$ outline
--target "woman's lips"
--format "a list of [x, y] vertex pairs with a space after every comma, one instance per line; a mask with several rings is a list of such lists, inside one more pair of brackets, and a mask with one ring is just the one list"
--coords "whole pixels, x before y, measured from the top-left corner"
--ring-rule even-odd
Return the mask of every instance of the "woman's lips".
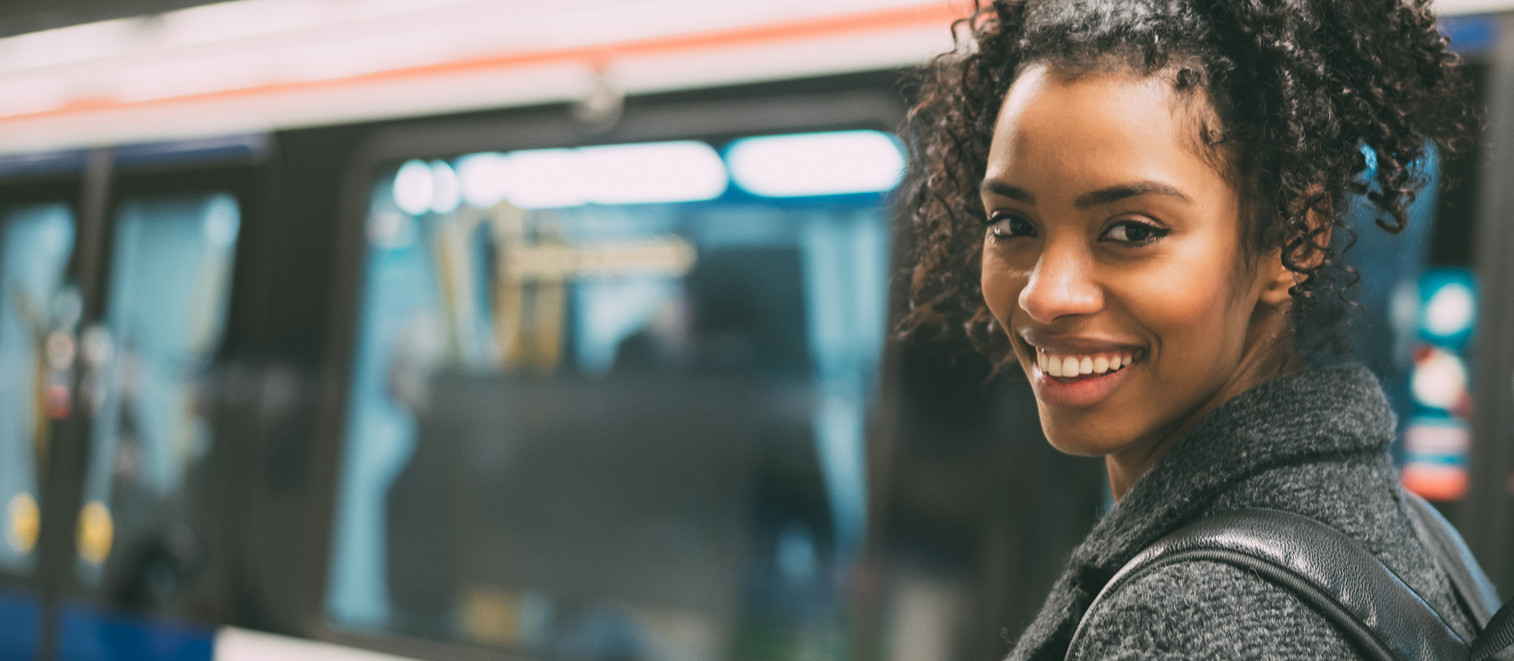
[[1038, 399], [1050, 407], [1077, 408], [1096, 405], [1111, 396], [1128, 375], [1132, 366], [1138, 366], [1139, 357], [1130, 351], [1084, 354], [1057, 354], [1033, 348], [1036, 360], [1030, 371], [1032, 385]]

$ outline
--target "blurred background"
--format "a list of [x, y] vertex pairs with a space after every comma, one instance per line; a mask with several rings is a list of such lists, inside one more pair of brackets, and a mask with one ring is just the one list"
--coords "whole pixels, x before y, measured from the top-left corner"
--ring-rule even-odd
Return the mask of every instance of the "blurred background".
[[[888, 330], [901, 309], [905, 246], [892, 196], [905, 161], [899, 130], [913, 92], [905, 71], [952, 45], [949, 24], [969, 7], [937, 0], [570, 0], [5, 0], [0, 18], [0, 661], [337, 659], [738, 661], [973, 660], [999, 658], [1038, 608], [1065, 557], [1109, 503], [1100, 461], [1061, 456], [1045, 444], [1023, 379], [987, 383], [988, 365], [959, 346], [900, 346]], [[1468, 63], [1486, 116], [1478, 151], [1445, 167], [1432, 157], [1422, 167], [1449, 187], [1421, 195], [1405, 237], [1364, 230], [1352, 256], [1364, 279], [1356, 356], [1380, 375], [1399, 414], [1402, 479], [1455, 520], [1506, 597], [1514, 590], [1514, 292], [1514, 154], [1514, 13], [1514, 1], [1440, 1], [1446, 31]]]

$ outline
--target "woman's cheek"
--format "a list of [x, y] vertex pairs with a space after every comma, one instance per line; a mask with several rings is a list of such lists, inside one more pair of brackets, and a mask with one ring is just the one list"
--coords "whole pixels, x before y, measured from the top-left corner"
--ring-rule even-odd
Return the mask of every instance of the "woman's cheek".
[[1130, 273], [1120, 280], [1121, 298], [1130, 314], [1153, 338], [1152, 351], [1160, 366], [1156, 375], [1158, 381], [1174, 385], [1189, 384], [1205, 371], [1218, 368], [1226, 359], [1223, 339], [1237, 334], [1232, 266], [1202, 253], [1183, 260], [1175, 260], [1171, 267]]
[[990, 248], [986, 248], [982, 264], [981, 287], [984, 299], [991, 313], [1006, 333], [1009, 329], [1009, 320], [1018, 299], [1020, 290], [1023, 286], [1023, 280], [1017, 280], [1006, 262], [1000, 257], [989, 252]]
[[1160, 252], [1126, 268], [1119, 278], [1112, 279], [1127, 293], [1123, 297], [1131, 307], [1141, 309], [1151, 326], [1179, 330], [1197, 331], [1226, 305], [1234, 275], [1232, 261], [1221, 256], [1231, 254], [1204, 233], [1175, 236]]

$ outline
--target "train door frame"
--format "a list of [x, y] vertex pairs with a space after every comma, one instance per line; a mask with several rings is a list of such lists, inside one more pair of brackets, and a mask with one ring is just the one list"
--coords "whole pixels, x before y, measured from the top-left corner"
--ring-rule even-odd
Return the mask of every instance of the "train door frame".
[[[238, 136], [222, 139], [93, 149], [76, 156], [82, 162], [59, 181], [40, 184], [28, 179], [13, 185], [28, 187], [28, 198], [54, 188], [72, 189], [78, 196], [68, 201], [75, 210], [76, 240], [66, 277], [79, 287], [84, 310], [76, 333], [103, 320], [107, 308], [116, 214], [127, 197], [224, 190], [236, 197], [242, 217], [240, 236], [255, 235], [260, 224], [264, 192], [258, 166], [265, 156], [264, 143], [258, 136]], [[49, 659], [56, 653], [62, 607], [70, 603], [141, 618], [149, 622], [172, 621], [211, 629], [220, 622], [217, 614], [143, 612], [123, 613], [113, 601], [82, 585], [76, 574], [76, 522], [83, 497], [93, 416], [78, 404], [81, 380], [87, 368], [77, 357], [71, 388], [76, 405], [68, 416], [53, 423], [54, 442], [48, 458], [37, 573], [43, 607], [38, 658]], [[237, 241], [228, 312], [246, 308], [258, 288], [241, 275], [251, 241]], [[233, 535], [240, 527], [241, 517], [227, 516], [214, 535]], [[230, 343], [225, 339], [212, 349], [215, 364], [225, 361]], [[220, 571], [226, 571], [238, 559], [222, 557]], [[236, 453], [244, 444], [226, 443], [224, 447]], [[73, 154], [64, 154], [64, 160], [76, 160]]]
[[1487, 58], [1490, 67], [1483, 141], [1488, 155], [1479, 174], [1482, 196], [1477, 209], [1473, 266], [1479, 282], [1481, 306], [1476, 342], [1472, 389], [1477, 404], [1472, 417], [1472, 444], [1469, 460], [1471, 486], [1465, 506], [1456, 512], [1455, 522], [1501, 592], [1507, 595], [1514, 589], [1514, 513], [1514, 303], [1514, 261], [1503, 254], [1514, 246], [1514, 188], [1500, 184], [1514, 178], [1514, 12], [1493, 16], [1495, 37]]
[[[70, 470], [78, 453], [76, 429], [79, 423], [70, 415], [49, 421], [49, 447], [37, 488], [40, 501], [40, 526], [34, 548], [37, 561], [26, 577], [0, 573], [0, 587], [34, 598], [40, 620], [36, 632], [39, 658], [49, 658], [44, 654], [50, 646], [51, 625], [62, 575], [61, 564], [53, 560], [63, 553], [72, 554], [71, 524], [77, 504], [71, 506], [69, 496], [82, 482], [76, 470]], [[99, 166], [89, 167], [93, 156], [87, 152], [76, 151], [20, 160], [0, 173], [0, 193], [8, 204], [64, 202], [72, 212], [76, 236], [84, 234], [83, 227], [89, 222], [84, 211], [96, 205], [90, 193], [104, 187]], [[80, 263], [87, 261], [75, 240], [64, 274], [64, 282], [76, 282], [81, 271], [90, 272], [91, 266]]]
[[461, 645], [345, 631], [332, 627], [324, 615], [339, 465], [345, 437], [353, 342], [357, 330], [362, 273], [366, 258], [365, 224], [373, 178], [381, 167], [416, 158], [450, 157], [475, 152], [689, 139], [724, 140], [750, 135], [865, 128], [896, 132], [905, 119], [905, 99], [899, 90], [900, 71], [879, 72], [663, 94], [629, 99], [620, 120], [608, 130], [575, 122], [565, 107], [558, 105], [409, 121], [378, 127], [362, 139], [343, 167], [336, 250], [331, 272], [333, 284], [319, 391], [314, 475], [319, 476], [309, 496], [310, 510], [303, 538], [312, 541], [298, 570], [298, 595], [281, 595], [276, 602], [296, 607], [301, 630], [296, 635], [336, 644], [423, 659], [498, 661], [523, 657]]

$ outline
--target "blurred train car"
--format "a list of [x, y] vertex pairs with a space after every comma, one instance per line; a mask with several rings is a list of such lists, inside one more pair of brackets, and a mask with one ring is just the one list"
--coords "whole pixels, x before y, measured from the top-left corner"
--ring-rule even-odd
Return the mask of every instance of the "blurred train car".
[[[1108, 503], [1099, 462], [1060, 456], [1044, 443], [1026, 387], [1016, 379], [985, 386], [989, 366], [958, 348], [892, 344], [904, 245], [890, 200], [905, 160], [899, 129], [912, 92], [903, 71], [951, 45], [949, 25], [963, 5], [913, 0], [575, 2], [561, 7], [489, 0], [76, 1], [0, 9], [0, 225], [0, 660], [395, 659], [997, 659], [1039, 606], [1066, 555]], [[1514, 16], [1495, 13], [1514, 3], [1442, 2], [1449, 30], [1489, 108], [1482, 150], [1433, 175], [1454, 185], [1419, 199], [1410, 236], [1394, 244], [1365, 231], [1354, 253], [1366, 279], [1359, 357], [1379, 371], [1402, 416], [1405, 481], [1444, 504], [1506, 594], [1514, 584], [1514, 390], [1514, 263], [1499, 254], [1514, 247], [1514, 191], [1497, 184], [1514, 171]]]

